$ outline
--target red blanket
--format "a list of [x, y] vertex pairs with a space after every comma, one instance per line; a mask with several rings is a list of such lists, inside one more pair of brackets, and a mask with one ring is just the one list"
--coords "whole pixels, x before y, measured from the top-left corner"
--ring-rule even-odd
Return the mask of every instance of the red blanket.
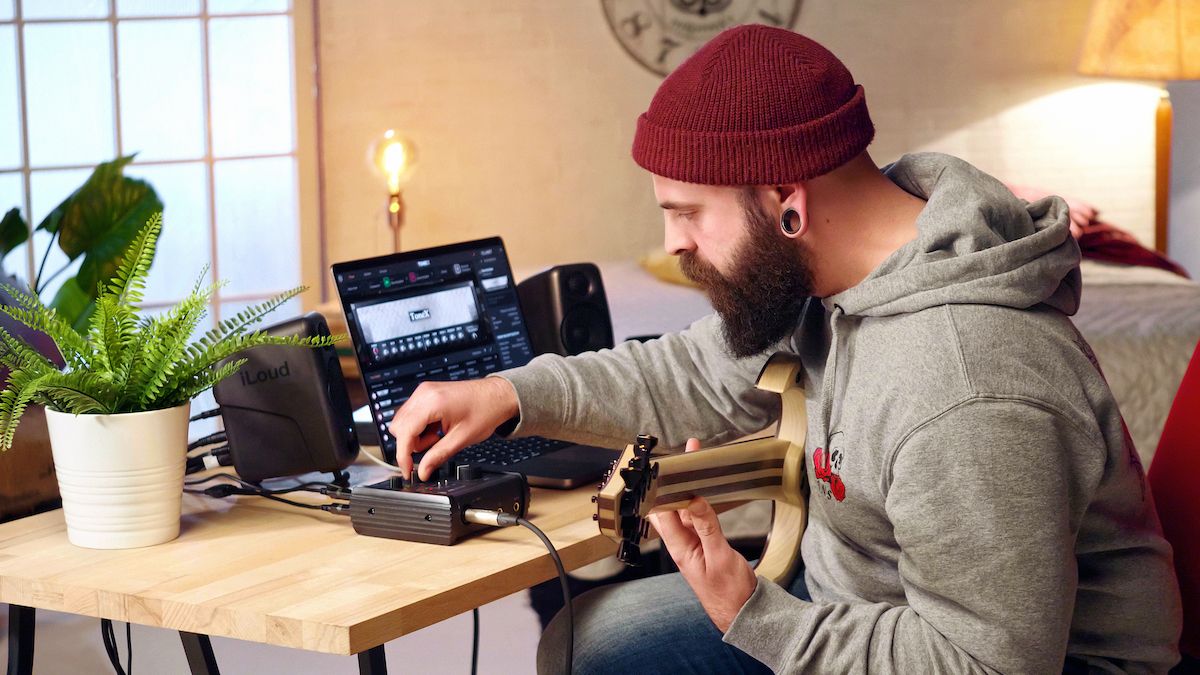
[[1180, 266], [1172, 260], [1157, 252], [1144, 247], [1129, 233], [1113, 225], [1099, 221], [1094, 221], [1082, 227], [1076, 236], [1083, 257], [1100, 261], [1160, 268], [1190, 279], [1189, 274]]
[[[1071, 222], [1071, 230], [1079, 245], [1084, 258], [1105, 262], [1152, 267], [1166, 270], [1187, 278], [1191, 277], [1182, 267], [1162, 254], [1142, 246], [1134, 236], [1119, 227], [1099, 220], [1099, 211], [1089, 203], [1063, 196], [1068, 205]], [[1009, 184], [1009, 188], [1017, 197], [1032, 202], [1053, 194], [1042, 189]]]

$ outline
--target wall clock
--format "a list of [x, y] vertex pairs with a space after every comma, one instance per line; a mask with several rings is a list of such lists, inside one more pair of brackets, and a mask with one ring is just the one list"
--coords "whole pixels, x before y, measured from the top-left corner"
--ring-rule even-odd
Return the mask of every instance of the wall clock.
[[737, 25], [751, 23], [768, 25], [791, 29], [799, 16], [801, 0], [601, 0], [607, 23], [625, 51], [644, 67], [660, 76], [666, 75], [710, 39], [727, 28]]

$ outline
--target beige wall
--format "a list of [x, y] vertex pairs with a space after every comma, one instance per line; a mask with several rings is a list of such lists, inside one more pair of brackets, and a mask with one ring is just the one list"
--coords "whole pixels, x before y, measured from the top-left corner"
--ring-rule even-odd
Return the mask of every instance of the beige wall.
[[[325, 0], [320, 3], [320, 50], [324, 124], [327, 262], [384, 253], [390, 248], [383, 187], [366, 162], [367, 145], [383, 130], [394, 125], [416, 141], [421, 162], [405, 194], [408, 211], [403, 247], [414, 248], [497, 234], [505, 236], [515, 267], [526, 268], [568, 261], [630, 258], [661, 243], [661, 221], [647, 177], [628, 157], [636, 116], [645, 109], [659, 81], [628, 57], [609, 32], [598, 0]], [[1088, 0], [923, 0], [804, 0], [797, 29], [825, 44], [844, 59], [864, 88], [878, 129], [872, 153], [882, 163], [913, 149], [955, 153], [1010, 181], [1034, 184], [1093, 201], [1115, 222], [1148, 237], [1152, 227], [1152, 123], [1155, 89], [1143, 85], [1106, 83], [1073, 75], [1074, 62], [1088, 8]]]

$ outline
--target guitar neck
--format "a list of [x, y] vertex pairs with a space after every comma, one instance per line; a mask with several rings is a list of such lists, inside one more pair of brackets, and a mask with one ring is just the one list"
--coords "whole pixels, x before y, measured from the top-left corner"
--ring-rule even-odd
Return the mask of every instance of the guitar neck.
[[790, 446], [788, 441], [772, 437], [740, 442], [708, 450], [652, 457], [652, 461], [659, 466], [654, 487], [643, 506], [646, 513], [683, 509], [693, 497], [700, 496], [712, 503], [782, 498], [784, 479], [785, 459]]

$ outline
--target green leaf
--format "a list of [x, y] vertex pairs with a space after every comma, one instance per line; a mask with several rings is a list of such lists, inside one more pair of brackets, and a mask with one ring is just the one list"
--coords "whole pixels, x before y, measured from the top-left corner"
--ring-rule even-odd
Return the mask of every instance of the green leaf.
[[161, 231], [162, 217], [161, 212], [153, 214], [123, 255], [109, 283], [109, 291], [118, 296], [118, 301], [124, 305], [134, 305], [142, 301], [146, 278], [155, 255], [157, 239]]
[[86, 354], [91, 351], [83, 338], [51, 309], [39, 304], [32, 308], [9, 305], [0, 305], [0, 311], [24, 325], [53, 337], [60, 354], [72, 367], [86, 367]]
[[74, 329], [81, 334], [85, 333], [91, 317], [95, 310], [95, 302], [94, 295], [85, 291], [80, 286], [76, 277], [71, 277], [65, 281], [56, 293], [55, 297], [49, 304], [64, 320], [69, 321]]
[[216, 344], [225, 339], [242, 335], [252, 325], [261, 321], [263, 317], [291, 299], [307, 290], [307, 286], [300, 286], [279, 294], [260, 304], [249, 306], [230, 319], [223, 320], [213, 329], [207, 332], [195, 346], [202, 349]]
[[76, 414], [105, 413], [118, 412], [114, 400], [113, 387], [104, 377], [86, 372], [79, 371], [70, 373], [51, 373], [40, 381], [36, 400], [51, 406], [60, 411]]
[[334, 345], [342, 336], [298, 336], [278, 337], [259, 332], [226, 338], [215, 344], [203, 347], [197, 343], [189, 347], [187, 356], [182, 359], [164, 388], [163, 401], [185, 401], [204, 391], [231, 372], [215, 380], [209, 379], [216, 365], [249, 349], [260, 346], [271, 345], [316, 348]]
[[5, 389], [0, 394], [0, 449], [7, 450], [11, 447], [14, 435], [21, 416], [36, 394], [40, 383], [49, 376], [49, 373], [39, 373], [29, 370], [19, 370], [11, 372]]
[[139, 405], [146, 405], [151, 401], [157, 401], [163, 392], [163, 388], [179, 366], [179, 359], [185, 353], [188, 341], [199, 322], [206, 314], [210, 299], [217, 286], [213, 285], [203, 291], [195, 292], [161, 318], [152, 323], [144, 333], [145, 337], [140, 350], [146, 355], [128, 382], [126, 389]]
[[20, 215], [19, 209], [13, 207], [0, 220], [0, 261], [15, 248], [26, 241], [29, 235], [27, 225]]
[[[162, 203], [153, 189], [144, 181], [125, 177], [121, 171], [132, 161], [133, 156], [126, 156], [97, 166], [87, 181], [57, 207], [38, 225], [37, 229], [57, 234], [59, 246], [71, 261], [83, 257], [76, 279], [79, 287], [90, 301], [96, 297], [98, 284], [104, 283], [114, 275], [123, 254], [151, 217], [163, 209]], [[60, 307], [60, 313], [69, 321], [76, 323], [77, 316]]]
[[10, 360], [18, 364], [13, 370], [22, 370], [39, 372], [57, 371], [56, 365], [34, 348], [23, 341], [11, 335], [5, 331], [0, 331], [0, 348], [5, 354], [6, 362]]

